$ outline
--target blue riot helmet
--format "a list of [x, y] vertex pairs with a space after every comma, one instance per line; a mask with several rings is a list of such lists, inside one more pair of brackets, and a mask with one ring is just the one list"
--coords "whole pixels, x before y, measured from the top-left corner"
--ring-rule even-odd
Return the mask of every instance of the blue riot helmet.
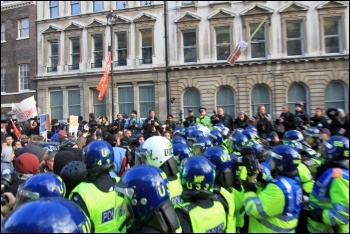
[[93, 233], [91, 222], [81, 208], [72, 201], [59, 197], [47, 197], [27, 202], [17, 208], [1, 222], [1, 233], [26, 233], [30, 232], [35, 233]]
[[188, 144], [185, 138], [180, 136], [176, 136], [178, 137], [173, 137], [172, 140], [172, 144], [183, 144], [188, 145]]
[[219, 122], [215, 124], [214, 128], [218, 128], [218, 129], [222, 130], [225, 126], [222, 122]]
[[297, 175], [298, 173], [297, 168], [301, 162], [301, 157], [299, 153], [295, 150], [289, 146], [285, 145], [278, 145], [272, 149], [271, 156], [273, 160], [275, 163], [275, 171], [280, 175]]
[[257, 133], [258, 133], [257, 128], [255, 126], [251, 125], [248, 126], [244, 129], [247, 130], [251, 130]]
[[299, 142], [303, 142], [304, 141], [304, 137], [302, 133], [300, 131], [294, 130], [290, 130], [286, 132], [285, 132], [283, 136], [283, 141], [288, 141], [295, 140]]
[[193, 156], [193, 153], [191, 148], [186, 144], [173, 144], [174, 157], [179, 165], [180, 165], [180, 162], [184, 159]]
[[233, 186], [234, 180], [234, 174], [232, 170], [233, 168], [232, 169], [233, 160], [229, 154], [225, 153], [223, 148], [219, 146], [213, 146], [215, 147], [211, 147], [204, 151], [203, 155], [208, 159], [215, 165], [216, 169], [216, 178], [220, 185], [228, 189]]
[[309, 145], [316, 143], [314, 142], [319, 142], [320, 138], [320, 130], [318, 128], [314, 127], [311, 127], [307, 129], [305, 133], [306, 141]]
[[304, 147], [303, 146], [299, 141], [295, 140], [290, 140], [286, 141], [283, 141], [283, 144], [291, 147], [300, 153], [304, 150]]
[[204, 156], [199, 155], [188, 158], [184, 160], [181, 166], [181, 182], [183, 189], [182, 195], [185, 197], [202, 197], [206, 198], [212, 195], [211, 190], [213, 188], [216, 176], [215, 171], [215, 166]]
[[246, 129], [241, 133], [247, 136], [248, 140], [251, 140], [260, 141], [260, 138], [257, 133], [254, 129]]
[[234, 137], [242, 133], [244, 130], [243, 128], [237, 128], [233, 130], [231, 136], [232, 137]]
[[66, 193], [66, 187], [63, 181], [60, 176], [56, 175], [57, 174], [46, 172], [48, 173], [43, 173], [34, 175], [29, 178], [23, 184], [19, 185], [16, 197], [15, 208], [26, 202], [30, 200], [33, 200], [45, 197], [64, 197]]
[[256, 142], [252, 140], [248, 140], [250, 141], [246, 142], [245, 147], [249, 147], [252, 148], [256, 157], [259, 161], [259, 162], [263, 162], [270, 158], [269, 153], [270, 155], [271, 151], [266, 149], [264, 145], [260, 143], [256, 143]]
[[167, 201], [171, 203], [169, 199], [169, 183], [166, 174], [161, 169], [154, 166], [148, 165], [139, 165], [133, 167], [128, 170], [122, 175], [120, 180], [116, 186], [116, 191], [121, 194], [123, 194], [131, 219], [140, 221], [146, 219], [160, 206]]
[[231, 150], [231, 147], [233, 151], [238, 151], [239, 153], [248, 141], [249, 140], [247, 136], [243, 134], [239, 134], [239, 135], [230, 138], [230, 142], [229, 146]]
[[193, 144], [193, 150], [195, 155], [197, 155], [201, 154], [207, 149], [213, 146], [213, 145], [209, 137], [201, 136], [203, 137], [198, 137]]
[[188, 134], [187, 139], [187, 141], [190, 146], [192, 146], [194, 142], [195, 142], [198, 137], [203, 137], [204, 135], [202, 131], [198, 129], [196, 129], [192, 131]]
[[223, 141], [223, 136], [220, 130], [216, 128], [214, 129], [210, 132], [209, 137], [213, 143], [214, 146], [222, 145]]
[[197, 129], [193, 127], [192, 127], [186, 127], [184, 131], [184, 135], [187, 140], [188, 135], [189, 137], [190, 132], [192, 132], [192, 131]]
[[58, 151], [60, 144], [59, 142], [46, 142], [45, 144], [44, 142], [43, 148], [49, 152], [54, 152]]
[[112, 147], [108, 142], [104, 141], [96, 140], [98, 141], [93, 141], [88, 144], [85, 148], [83, 152], [83, 161], [85, 164], [87, 169], [90, 176], [97, 177], [103, 173], [108, 172], [113, 169], [114, 165], [114, 152]]
[[343, 136], [331, 136], [328, 140], [324, 142], [325, 146], [325, 149], [327, 154], [327, 158], [332, 161], [349, 160], [349, 139]]
[[179, 137], [177, 136], [185, 137], [185, 128], [181, 126], [179, 126], [175, 128], [173, 133], [173, 137]]

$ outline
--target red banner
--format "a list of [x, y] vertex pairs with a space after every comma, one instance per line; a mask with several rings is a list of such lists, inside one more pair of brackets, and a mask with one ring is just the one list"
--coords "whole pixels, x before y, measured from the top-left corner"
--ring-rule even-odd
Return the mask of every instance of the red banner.
[[15, 134], [17, 138], [18, 139], [22, 134], [21, 133], [16, 126], [12, 119], [10, 119], [12, 124], [12, 126], [14, 130]]
[[109, 52], [109, 54], [105, 69], [103, 76], [102, 76], [100, 81], [97, 87], [97, 90], [100, 91], [99, 96], [98, 94], [98, 99], [99, 101], [103, 100], [103, 99], [108, 87], [108, 83], [109, 73], [111, 62], [111, 52]]
[[232, 65], [236, 64], [235, 63], [238, 59], [240, 55], [241, 55], [248, 45], [246, 42], [241, 40], [238, 44], [237, 46], [227, 59], [227, 62], [231, 64]]

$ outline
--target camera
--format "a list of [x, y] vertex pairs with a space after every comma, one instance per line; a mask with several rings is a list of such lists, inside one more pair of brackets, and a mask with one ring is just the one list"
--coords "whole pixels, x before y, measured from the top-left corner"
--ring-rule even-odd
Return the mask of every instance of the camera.
[[154, 125], [155, 121], [153, 120], [151, 120], [151, 125]]
[[12, 179], [12, 175], [10, 174], [6, 174], [1, 177], [1, 205], [3, 206], [7, 204], [8, 204], [9, 201], [6, 195], [3, 194], [6, 190], [8, 188], [12, 185], [13, 181]]

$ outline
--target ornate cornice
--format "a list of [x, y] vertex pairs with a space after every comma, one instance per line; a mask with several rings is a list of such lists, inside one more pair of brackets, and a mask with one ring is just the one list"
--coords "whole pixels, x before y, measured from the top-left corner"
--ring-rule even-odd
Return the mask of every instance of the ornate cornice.
[[22, 7], [30, 6], [31, 5], [35, 5], [36, 3], [36, 1], [12, 1], [14, 2], [6, 3], [2, 3], [1, 6], [1, 11], [3, 11], [10, 10]]

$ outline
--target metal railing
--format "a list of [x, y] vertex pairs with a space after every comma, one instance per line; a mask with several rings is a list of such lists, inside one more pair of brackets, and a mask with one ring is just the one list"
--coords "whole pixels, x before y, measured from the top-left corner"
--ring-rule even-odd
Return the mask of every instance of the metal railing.
[[125, 66], [127, 65], [127, 60], [120, 60], [118, 61], [114, 61], [114, 65], [115, 64], [114, 66]]
[[79, 68], [79, 64], [74, 64], [72, 65], [68, 65], [68, 69], [71, 70], [78, 70]]
[[91, 63], [91, 68], [101, 68], [102, 66], [102, 62], [98, 62], [100, 63]]
[[152, 58], [142, 58], [144, 59], [140, 59], [140, 63], [143, 64], [152, 64]]
[[57, 66], [53, 66], [55, 67], [47, 67], [47, 72], [57, 72]]

